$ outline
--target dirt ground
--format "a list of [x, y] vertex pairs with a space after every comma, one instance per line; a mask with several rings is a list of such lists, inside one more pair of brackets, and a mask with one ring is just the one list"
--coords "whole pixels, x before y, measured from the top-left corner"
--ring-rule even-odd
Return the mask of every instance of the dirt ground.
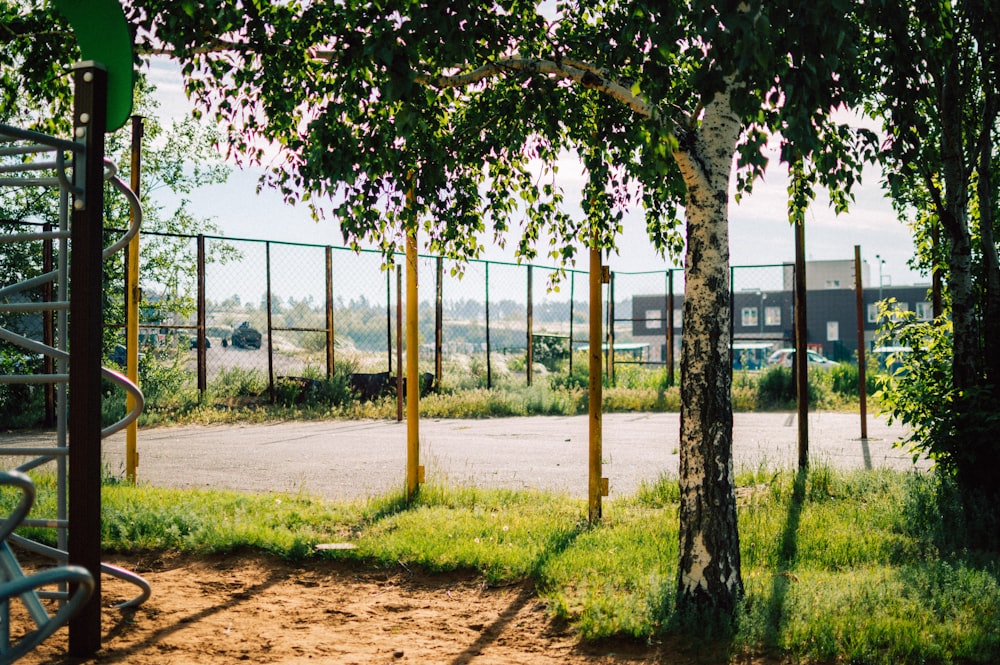
[[[143, 575], [152, 584], [153, 596], [141, 607], [126, 614], [109, 607], [134, 595], [132, 587], [108, 577], [103, 577], [103, 648], [91, 659], [66, 657], [67, 629], [63, 629], [19, 663], [41, 664], [120, 663], [139, 665], [261, 663], [361, 663], [529, 664], [627, 663], [631, 664], [715, 662], [715, 658], [682, 653], [663, 644], [619, 640], [585, 643], [562, 621], [554, 620], [530, 583], [489, 588], [475, 573], [430, 574], [400, 566], [379, 570], [353, 562], [324, 558], [293, 565], [259, 553], [209, 557], [151, 556], [109, 560]], [[11, 624], [16, 634], [19, 618], [15, 612]]]

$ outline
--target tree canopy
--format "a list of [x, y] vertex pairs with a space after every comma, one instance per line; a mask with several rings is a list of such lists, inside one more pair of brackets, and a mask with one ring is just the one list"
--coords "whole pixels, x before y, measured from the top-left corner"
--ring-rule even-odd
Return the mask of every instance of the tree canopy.
[[[189, 96], [226, 129], [232, 154], [270, 167], [266, 183], [336, 219], [349, 241], [374, 240], [389, 250], [407, 233], [420, 231], [433, 250], [459, 257], [477, 256], [483, 236], [516, 237], [521, 255], [530, 258], [543, 231], [552, 239], [549, 254], [568, 261], [581, 245], [612, 246], [626, 208], [643, 206], [652, 242], [676, 255], [685, 251], [685, 329], [682, 352], [680, 604], [733, 612], [741, 592], [731, 449], [728, 203], [734, 157], [739, 190], [748, 190], [767, 164], [760, 148], [773, 137], [781, 138], [781, 156], [797, 173], [792, 208], [804, 207], [816, 185], [831, 187], [837, 206], [845, 207], [862, 160], [870, 153], [871, 137], [832, 123], [831, 110], [856, 104], [861, 96], [858, 8], [852, 0], [807, 3], [796, 0], [575, 0], [541, 4], [525, 0], [446, 3], [406, 0], [331, 3], [213, 0], [134, 0], [125, 4], [141, 54], [166, 55], [180, 61]], [[578, 153], [585, 171], [582, 221], [567, 213], [555, 175], [560, 155]]]

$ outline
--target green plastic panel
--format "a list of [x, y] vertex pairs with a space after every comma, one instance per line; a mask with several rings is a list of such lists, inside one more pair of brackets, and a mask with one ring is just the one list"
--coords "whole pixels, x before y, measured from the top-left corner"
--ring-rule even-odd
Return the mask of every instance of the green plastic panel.
[[134, 79], [132, 38], [120, 3], [116, 0], [53, 0], [53, 5], [72, 25], [84, 61], [94, 61], [104, 66], [108, 73], [107, 131], [114, 131], [126, 123], [132, 112]]

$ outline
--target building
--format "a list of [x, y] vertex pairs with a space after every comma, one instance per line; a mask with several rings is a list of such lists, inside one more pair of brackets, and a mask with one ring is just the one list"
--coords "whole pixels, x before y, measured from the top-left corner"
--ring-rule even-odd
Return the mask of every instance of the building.
[[[807, 263], [807, 344], [832, 360], [847, 361], [856, 359], [858, 343], [857, 301], [854, 286], [853, 261], [822, 261]], [[786, 265], [783, 271], [783, 288], [779, 290], [752, 289], [732, 293], [734, 365], [752, 367], [760, 365], [769, 350], [792, 346], [794, 342], [794, 266]], [[666, 357], [668, 310], [671, 305], [675, 357], [679, 357], [681, 335], [683, 328], [683, 294], [673, 294], [672, 303], [666, 294], [633, 296], [632, 341], [650, 343], [650, 361], [662, 362]], [[863, 264], [863, 331], [866, 348], [871, 349], [878, 330], [878, 302], [894, 298], [896, 310], [915, 312], [918, 320], [929, 320], [933, 317], [928, 285], [872, 287], [867, 280], [867, 264]]]

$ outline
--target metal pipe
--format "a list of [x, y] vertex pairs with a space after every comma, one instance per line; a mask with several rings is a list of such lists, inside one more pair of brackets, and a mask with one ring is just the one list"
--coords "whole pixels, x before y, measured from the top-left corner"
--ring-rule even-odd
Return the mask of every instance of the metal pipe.
[[[407, 374], [406, 399], [407, 415], [407, 497], [410, 501], [415, 495], [422, 481], [419, 460], [419, 399], [420, 379], [419, 375], [418, 284], [418, 264], [416, 230], [408, 233], [406, 239], [406, 263], [407, 269], [406, 292], [406, 352]], [[409, 197], [412, 204], [412, 189]]]

